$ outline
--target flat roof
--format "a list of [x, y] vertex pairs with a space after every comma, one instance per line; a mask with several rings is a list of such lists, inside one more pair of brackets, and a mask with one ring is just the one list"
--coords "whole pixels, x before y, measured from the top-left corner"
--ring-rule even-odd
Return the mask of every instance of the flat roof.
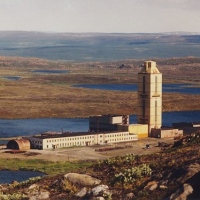
[[128, 131], [116, 131], [110, 132], [112, 131], [101, 132], [103, 131], [99, 132], [95, 132], [89, 131], [91, 132], [63, 132], [65, 133], [57, 132], [49, 132], [43, 133], [40, 135], [34, 135], [26, 138], [36, 138], [41, 139], [56, 138], [68, 137], [79, 136], [87, 136], [91, 135], [106, 134], [122, 133], [128, 133]]

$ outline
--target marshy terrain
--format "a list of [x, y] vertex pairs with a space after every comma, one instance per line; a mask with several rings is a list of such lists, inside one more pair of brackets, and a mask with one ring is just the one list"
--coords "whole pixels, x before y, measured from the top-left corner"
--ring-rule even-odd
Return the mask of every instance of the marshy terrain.
[[[137, 92], [127, 91], [99, 90], [87, 89], [89, 88], [73, 87], [77, 84], [132, 84], [137, 83], [137, 74], [140, 70], [140, 67], [144, 60], [130, 60], [107, 62], [74, 63], [53, 61], [35, 58], [0, 57], [0, 81], [1, 85], [0, 90], [1, 94], [0, 101], [0, 112], [1, 118], [9, 119], [30, 118], [47, 118], [58, 117], [62, 118], [87, 117], [91, 115], [104, 114], [136, 114], [137, 98]], [[186, 57], [188, 58], [156, 59], [158, 68], [163, 75], [163, 83], [188, 83], [195, 87], [200, 88], [200, 82], [199, 74], [200, 64], [200, 58]], [[200, 110], [200, 95], [196, 94], [187, 94], [168, 92], [163, 94], [163, 111], [199, 110]]]

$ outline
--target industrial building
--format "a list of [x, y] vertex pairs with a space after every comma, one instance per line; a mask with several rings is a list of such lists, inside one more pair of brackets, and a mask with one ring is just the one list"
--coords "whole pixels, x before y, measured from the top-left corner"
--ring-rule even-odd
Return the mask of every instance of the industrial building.
[[[100, 144], [109, 144], [123, 142], [128, 142], [135, 141], [141, 138], [148, 137], [156, 137], [160, 138], [171, 137], [179, 137], [183, 135], [183, 131], [176, 128], [169, 128], [165, 129], [161, 128], [162, 126], [162, 75], [159, 71], [156, 66], [156, 62], [150, 61], [146, 61], [142, 67], [142, 70], [138, 74], [138, 105], [137, 110], [138, 124], [129, 124], [129, 115], [103, 115], [93, 116], [89, 117], [89, 131], [87, 132], [64, 133], [54, 132], [48, 132], [33, 136], [24, 138], [24, 141], [29, 141], [28, 147], [40, 149], [51, 149], [67, 147], [78, 146], [86, 146]], [[11, 148], [20, 149], [20, 146], [23, 146], [23, 141], [13, 140], [7, 143], [7, 148]]]
[[174, 128], [175, 128], [179, 129], [183, 131], [183, 134], [190, 134], [195, 132], [200, 131], [200, 122], [181, 122], [177, 123], [173, 123], [172, 126]]
[[128, 133], [130, 132], [91, 132], [85, 133], [87, 132], [80, 133], [82, 132], [68, 133], [62, 133], [48, 132], [40, 135], [36, 135], [31, 137], [27, 137], [27, 138], [30, 142], [31, 148], [42, 149], [52, 149], [68, 147], [77, 146], [87, 146], [101, 144], [109, 144], [122, 142], [126, 142], [137, 141], [138, 139], [137, 135], [132, 135]]
[[138, 121], [139, 124], [147, 124], [148, 126], [148, 136], [151, 137], [163, 138], [170, 137], [180, 137], [183, 135], [183, 131], [178, 129], [168, 128], [162, 128], [162, 75], [159, 71], [156, 66], [156, 62], [152, 61], [146, 61], [142, 67], [142, 69], [138, 74], [138, 107], [137, 111]]
[[151, 129], [154, 128], [161, 128], [162, 124], [162, 75], [159, 71], [156, 66], [156, 62], [150, 61], [146, 61], [142, 67], [142, 69], [138, 74], [138, 111], [137, 109], [138, 123], [141, 124], [148, 124], [148, 133], [150, 137], [151, 135]]
[[7, 144], [7, 148], [9, 149], [24, 150], [30, 150], [31, 146], [30, 147], [30, 142], [29, 140], [25, 138], [26, 139], [20, 139], [10, 140]]

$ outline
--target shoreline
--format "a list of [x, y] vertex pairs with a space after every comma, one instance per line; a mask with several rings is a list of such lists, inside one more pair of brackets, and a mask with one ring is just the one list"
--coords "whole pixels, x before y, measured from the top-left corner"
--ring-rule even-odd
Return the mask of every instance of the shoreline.
[[[94, 115], [90, 115], [88, 116], [81, 116], [67, 117], [69, 116], [63, 117], [56, 116], [54, 117], [34, 117], [26, 118], [28, 117], [22, 118], [24, 117], [20, 118], [0, 118], [0, 120], [30, 120], [34, 119], [32, 120], [37, 119], [87, 119], [91, 116], [92, 116]], [[173, 112], [187, 112], [192, 111], [190, 112], [196, 111], [200, 111], [200, 109], [198, 108], [196, 109], [177, 109], [163, 110], [164, 113]], [[130, 115], [136, 115], [136, 113], [129, 113], [131, 114], [127, 114]], [[119, 115], [121, 114], [112, 113], [109, 113], [110, 114]], [[101, 115], [100, 113], [99, 115]]]

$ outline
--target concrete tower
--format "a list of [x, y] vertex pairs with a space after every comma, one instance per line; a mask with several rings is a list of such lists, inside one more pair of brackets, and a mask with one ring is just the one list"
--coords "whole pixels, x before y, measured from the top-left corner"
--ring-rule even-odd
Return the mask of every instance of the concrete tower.
[[137, 115], [139, 124], [148, 124], [149, 132], [149, 136], [151, 136], [151, 129], [154, 128], [158, 129], [161, 128], [162, 122], [162, 75], [159, 71], [156, 66], [156, 62], [150, 61], [145, 61], [142, 69], [138, 74], [138, 111]]

